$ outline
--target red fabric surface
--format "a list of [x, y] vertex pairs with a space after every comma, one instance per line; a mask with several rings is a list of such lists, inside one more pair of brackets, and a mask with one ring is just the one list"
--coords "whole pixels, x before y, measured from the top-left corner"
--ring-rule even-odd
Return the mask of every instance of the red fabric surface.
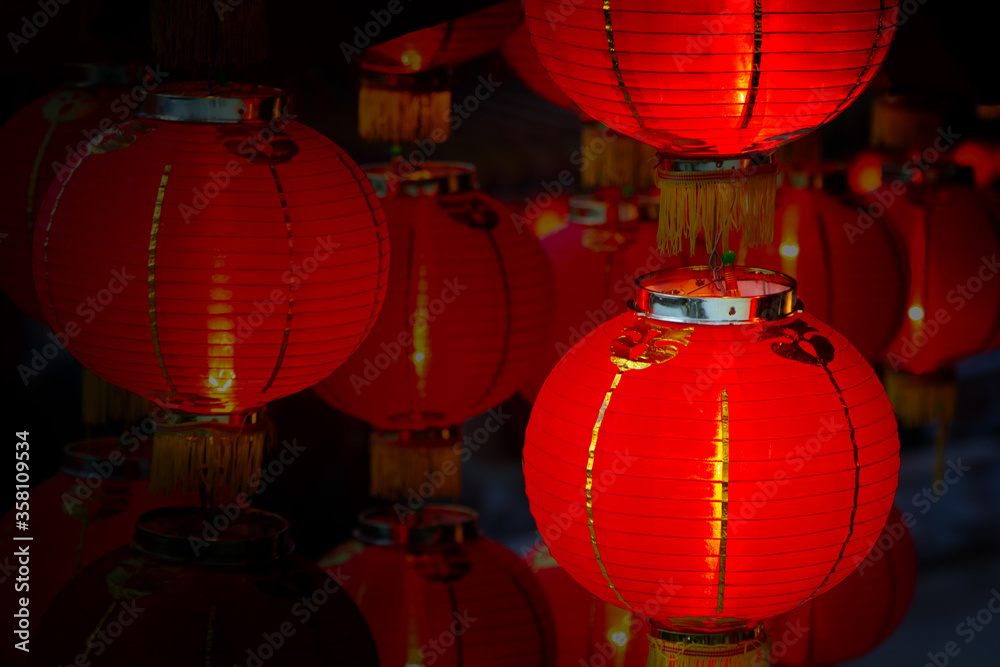
[[[772, 663], [778, 665], [805, 667], [836, 664], [860, 658], [875, 648], [890, 636], [905, 616], [914, 595], [917, 576], [917, 556], [912, 537], [898, 509], [894, 506], [882, 531], [869, 554], [847, 578], [832, 589], [785, 614], [768, 620], [766, 626], [773, 642]], [[803, 637], [802, 628], [808, 629]]]
[[[899, 447], [891, 405], [872, 370], [845, 338], [805, 313], [761, 325], [684, 325], [653, 321], [630, 312], [614, 318], [577, 344], [547, 378], [536, 401], [527, 430], [524, 459], [527, 493], [536, 522], [556, 561], [591, 593], [612, 604], [626, 603], [669, 627], [702, 628], [754, 625], [834, 586], [850, 573], [883, 527], [897, 483]], [[624, 371], [602, 411], [619, 367], [611, 359], [612, 343], [617, 354], [652, 365]], [[587, 510], [588, 464], [593, 440], [592, 506]]]
[[578, 107], [555, 83], [542, 65], [535, 51], [526, 25], [522, 24], [503, 43], [501, 51], [505, 61], [526, 86], [540, 97], [551, 103], [568, 110], [578, 112]]
[[206, 414], [238, 412], [302, 390], [328, 375], [356, 349], [374, 323], [384, 296], [389, 262], [388, 233], [376, 196], [364, 174], [336, 144], [308, 127], [289, 120], [275, 136], [263, 124], [213, 124], [136, 120], [111, 129], [96, 150], [67, 167], [47, 193], [35, 231], [33, 264], [37, 291], [51, 327], [68, 335], [68, 349], [88, 368], [111, 383], [188, 412]]
[[[756, 27], [753, 1], [711, 0], [694, 5], [680, 0], [646, 0], [605, 5], [601, 0], [524, 0], [526, 21], [543, 66], [568, 96], [588, 115], [616, 130], [672, 154], [697, 157], [728, 156], [770, 150], [830, 120], [860, 95], [879, 69], [892, 39], [899, 5], [868, 0], [848, 0], [833, 8], [816, 0], [762, 0], [760, 22]], [[755, 32], [759, 27], [760, 41], [755, 56]]]

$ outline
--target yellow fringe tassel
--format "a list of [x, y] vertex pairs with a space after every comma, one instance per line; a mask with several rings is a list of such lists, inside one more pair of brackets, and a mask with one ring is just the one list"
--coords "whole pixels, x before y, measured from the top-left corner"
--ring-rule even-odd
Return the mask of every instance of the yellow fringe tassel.
[[954, 376], [946, 374], [924, 375], [915, 375], [887, 370], [884, 374], [883, 382], [888, 398], [892, 404], [899, 423], [905, 427], [911, 428], [929, 424], [939, 419], [948, 424], [954, 419], [957, 399], [957, 385]]
[[276, 441], [276, 432], [273, 422], [264, 418], [261, 423], [237, 426], [214, 422], [191, 422], [170, 426], [159, 425], [154, 435], [150, 482], [150, 492], [155, 495], [175, 496], [179, 485], [182, 493], [200, 493], [212, 495], [225, 490], [231, 496], [254, 493], [259, 485], [259, 474], [264, 455]]
[[82, 383], [81, 417], [85, 425], [102, 425], [110, 422], [133, 421], [148, 414], [151, 406], [148, 400], [102, 379], [87, 369], [83, 369], [81, 377]]
[[690, 239], [690, 253], [695, 254], [697, 238], [703, 232], [709, 247], [721, 230], [720, 251], [728, 250], [728, 235], [730, 231], [740, 231], [743, 245], [748, 246], [764, 245], [771, 242], [773, 234], [777, 171], [773, 163], [752, 168], [709, 172], [669, 171], [657, 170], [660, 195], [659, 226], [657, 238], [660, 251], [676, 255], [682, 251], [681, 239], [685, 236]]
[[362, 78], [359, 98], [358, 117], [358, 132], [362, 138], [370, 141], [401, 142], [430, 138], [437, 142], [446, 140], [450, 134], [450, 118], [451, 94], [449, 90], [429, 91], [394, 90]]
[[371, 468], [370, 479], [370, 492], [373, 497], [394, 501], [408, 498], [412, 495], [424, 500], [447, 497], [457, 497], [461, 492], [461, 458], [462, 452], [460, 426], [449, 429], [431, 429], [419, 432], [389, 432], [373, 430], [370, 439]]
[[582, 161], [580, 171], [582, 187], [589, 189], [607, 186], [625, 187], [632, 186], [638, 190], [645, 189], [653, 185], [653, 172], [650, 168], [657, 163], [656, 149], [640, 141], [613, 131], [599, 122], [583, 123], [581, 134], [581, 157]]
[[650, 646], [647, 667], [770, 667], [770, 640], [762, 629], [755, 638], [741, 641], [735, 644], [724, 644], [706, 645], [702, 644], [670, 641], [652, 636], [648, 637]]
[[153, 49], [159, 62], [166, 67], [174, 66], [187, 68], [204, 67], [217, 60], [216, 66], [228, 64], [239, 66], [262, 62], [267, 50], [267, 26], [263, 0], [220, 0], [216, 2], [195, 2], [191, 0], [152, 0], [150, 7], [150, 25]]

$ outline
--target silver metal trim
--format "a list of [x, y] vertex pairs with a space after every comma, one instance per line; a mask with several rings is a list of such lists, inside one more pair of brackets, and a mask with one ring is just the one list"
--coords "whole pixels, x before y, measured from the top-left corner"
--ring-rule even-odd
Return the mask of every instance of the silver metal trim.
[[787, 275], [764, 269], [739, 266], [733, 267], [737, 281], [746, 289], [752, 286], [755, 293], [744, 296], [726, 296], [720, 280], [716, 280], [711, 269], [705, 265], [667, 269], [643, 275], [635, 280], [636, 298], [628, 304], [632, 310], [654, 319], [671, 322], [715, 325], [780, 320], [796, 311], [796, 281]]
[[361, 165], [362, 170], [370, 181], [379, 199], [389, 196], [406, 197], [436, 196], [471, 191], [477, 189], [477, 171], [474, 164], [464, 162], [436, 161], [425, 163], [405, 176], [399, 176], [397, 169], [409, 163], [382, 163]]
[[135, 112], [136, 116], [160, 120], [180, 122], [218, 123], [270, 122], [275, 119], [288, 117], [288, 97], [282, 90], [264, 86], [241, 84], [231, 84], [209, 95], [206, 82], [186, 82], [165, 85], [149, 93]]
[[387, 509], [372, 509], [362, 512], [358, 517], [358, 525], [354, 532], [356, 538], [366, 543], [381, 546], [429, 547], [458, 544], [478, 537], [478, 513], [463, 506], [442, 504], [428, 504], [411, 515], [412, 523], [400, 522], [394, 511]]

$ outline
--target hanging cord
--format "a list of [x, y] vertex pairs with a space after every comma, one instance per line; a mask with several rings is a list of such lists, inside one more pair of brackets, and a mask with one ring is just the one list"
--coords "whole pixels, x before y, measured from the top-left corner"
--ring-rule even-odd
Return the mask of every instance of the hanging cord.
[[722, 274], [722, 270], [724, 265], [723, 257], [719, 252], [719, 246], [723, 232], [733, 212], [738, 194], [737, 189], [734, 184], [728, 184], [733, 190], [731, 205], [726, 217], [723, 221], [715, 238], [711, 253], [710, 254], [708, 264], [713, 276], [713, 283], [715, 283], [721, 292], [725, 293], [725, 280]]

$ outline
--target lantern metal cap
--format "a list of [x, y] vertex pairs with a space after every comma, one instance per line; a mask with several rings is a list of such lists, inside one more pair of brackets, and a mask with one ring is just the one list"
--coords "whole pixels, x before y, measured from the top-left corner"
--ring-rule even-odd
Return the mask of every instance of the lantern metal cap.
[[390, 163], [361, 165], [380, 199], [388, 197], [430, 197], [471, 191], [478, 187], [475, 167], [472, 163], [458, 162], [425, 162], [418, 168], [414, 168], [408, 163], [400, 159]]
[[628, 304], [631, 309], [653, 319], [673, 322], [715, 325], [780, 320], [796, 311], [796, 281], [789, 276], [765, 269], [737, 266], [724, 267], [717, 276], [707, 265], [668, 269], [643, 275], [636, 279], [636, 298]]
[[569, 199], [570, 211], [567, 221], [572, 224], [587, 226], [600, 226], [608, 223], [612, 205], [617, 207], [617, 222], [626, 224], [633, 223], [639, 219], [639, 208], [635, 202], [622, 197], [618, 199], [603, 199], [596, 195], [575, 195]]
[[402, 521], [393, 510], [373, 509], [361, 513], [358, 518], [359, 524], [354, 533], [356, 538], [367, 543], [382, 546], [400, 546], [410, 548], [431, 548], [459, 544], [478, 537], [478, 514], [472, 510], [458, 505], [428, 504]]
[[[252, 508], [244, 508], [236, 519], [226, 521], [222, 528], [216, 528], [212, 521], [213, 517], [198, 507], [168, 507], [148, 511], [138, 518], [133, 538], [133, 548], [163, 559], [203, 564], [223, 565], [267, 562], [286, 555], [293, 550], [287, 521], [279, 515]], [[199, 548], [196, 553], [191, 544], [192, 538], [197, 539]], [[209, 537], [205, 525], [212, 526], [214, 535]]]
[[224, 87], [213, 88], [209, 94], [207, 82], [167, 83], [149, 93], [135, 112], [136, 116], [166, 121], [210, 123], [265, 123], [288, 116], [288, 97], [282, 90], [265, 86], [231, 83]]
[[[122, 449], [117, 438], [101, 438], [74, 442], [64, 446], [61, 468], [61, 473], [81, 478], [95, 478], [115, 482], [136, 482], [149, 479], [151, 450], [147, 448], [132, 452]], [[116, 451], [120, 456], [113, 456]]]
[[[746, 641], [761, 640], [767, 636], [765, 627], [761, 625], [749, 628], [744, 627], [740, 628], [711, 628], [704, 631], [692, 630], [676, 630], [666, 628], [651, 620], [648, 622], [649, 635], [653, 638], [673, 643], [701, 646], [736, 645]], [[734, 624], [742, 622], [734, 620]]]

